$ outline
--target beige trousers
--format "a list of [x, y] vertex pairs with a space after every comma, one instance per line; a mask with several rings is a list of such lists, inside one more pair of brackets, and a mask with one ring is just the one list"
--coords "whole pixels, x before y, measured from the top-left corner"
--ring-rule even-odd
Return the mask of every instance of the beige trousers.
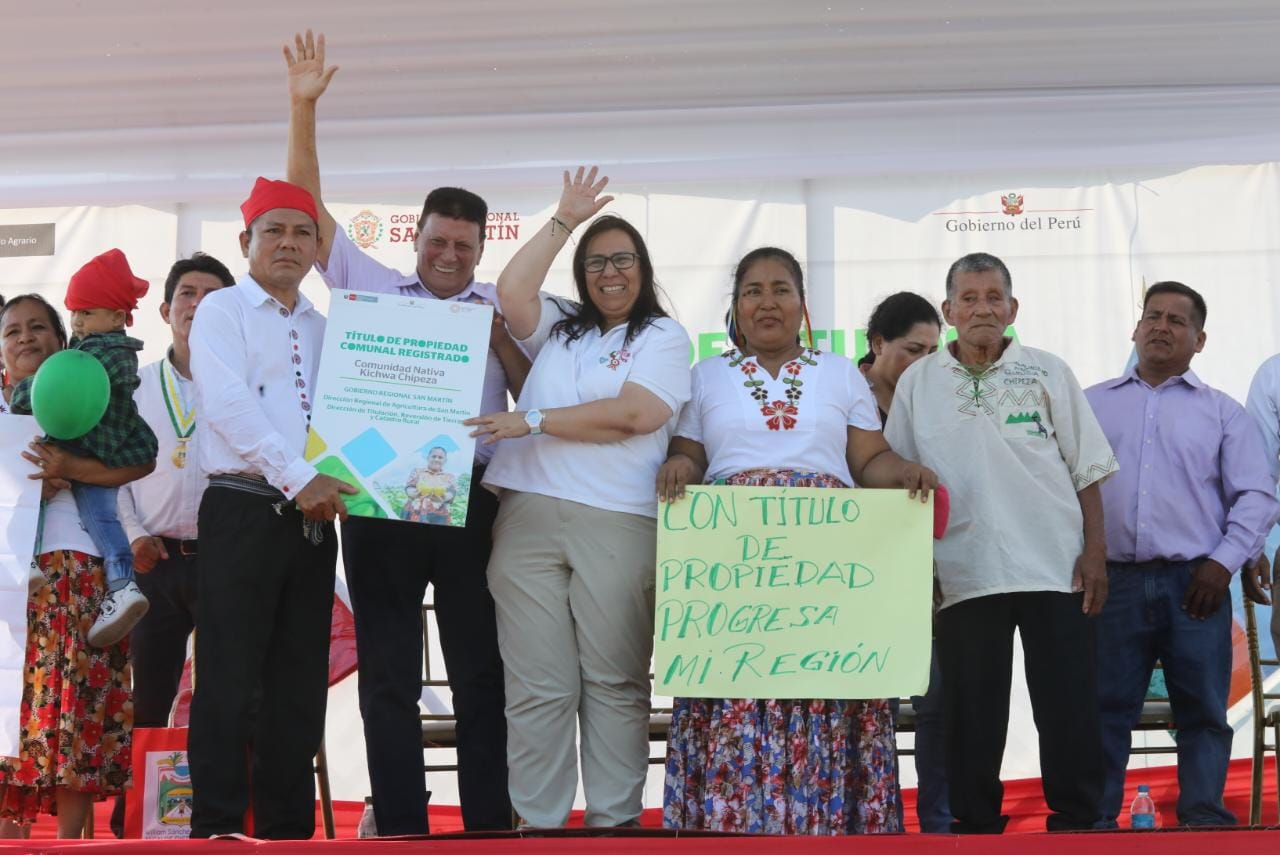
[[488, 569], [488, 585], [496, 604], [499, 643], [505, 671], [509, 787], [512, 805], [524, 823], [536, 827], [557, 827], [566, 823], [578, 783], [575, 720], [581, 733], [581, 762], [587, 826], [612, 826], [639, 819], [648, 758], [649, 670], [653, 639], [656, 520], [646, 517], [601, 509], [536, 493], [505, 492], [494, 527], [494, 545]]

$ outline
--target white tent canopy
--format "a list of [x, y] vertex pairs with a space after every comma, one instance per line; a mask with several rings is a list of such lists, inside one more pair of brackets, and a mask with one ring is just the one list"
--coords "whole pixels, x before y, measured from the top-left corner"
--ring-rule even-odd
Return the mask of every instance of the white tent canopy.
[[547, 166], [600, 161], [627, 182], [833, 176], [985, 169], [1189, 165], [1270, 161], [1280, 146], [1280, 17], [1269, 0], [1050, 3], [997, 0], [967, 2], [656, 0], [635, 4], [590, 0], [335, 3], [331, 2], [181, 4], [151, 0], [96, 5], [58, 0], [40, 5], [10, 1], [0, 32], [0, 207], [211, 201], [238, 198], [254, 174], [282, 172], [287, 104], [279, 46], [301, 27], [328, 32], [331, 59], [343, 67], [321, 107], [324, 172], [330, 193], [419, 192], [444, 180], [476, 187], [545, 185]]

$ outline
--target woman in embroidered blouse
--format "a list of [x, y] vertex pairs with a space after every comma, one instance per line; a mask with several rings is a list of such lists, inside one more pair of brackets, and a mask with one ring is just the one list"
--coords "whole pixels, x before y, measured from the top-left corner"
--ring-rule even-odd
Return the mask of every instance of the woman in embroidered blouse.
[[[43, 525], [36, 561], [43, 578], [35, 577], [27, 608], [28, 638], [20, 713], [20, 757], [0, 759], [0, 837], [25, 837], [39, 812], [57, 815], [59, 838], [79, 837], [93, 802], [121, 792], [129, 776], [132, 702], [127, 672], [128, 639], [102, 650], [89, 647], [84, 636], [105, 595], [104, 568], [91, 539], [83, 532], [67, 482], [73, 480], [117, 486], [148, 474], [153, 466], [110, 469], [95, 459], [70, 455], [52, 445], [33, 443], [22, 455], [37, 466], [44, 481]], [[7, 383], [16, 383], [35, 373], [45, 359], [67, 346], [66, 332], [55, 310], [39, 295], [27, 294], [11, 299], [0, 313], [0, 347], [7, 370]]]
[[[730, 313], [730, 338], [739, 348], [695, 365], [692, 399], [682, 414], [656, 486], [664, 502], [682, 496], [687, 483], [713, 482], [744, 486], [903, 487], [925, 496], [938, 482], [932, 471], [898, 457], [882, 438], [874, 400], [862, 376], [847, 358], [801, 346], [799, 335], [805, 313], [803, 276], [797, 261], [786, 251], [766, 246], [749, 252], [736, 267]], [[757, 699], [676, 699], [669, 737], [664, 795], [664, 824], [670, 828], [782, 834], [841, 834], [899, 830], [893, 719], [889, 700]]]
[[611, 200], [600, 196], [607, 180], [579, 169], [572, 180], [567, 172], [556, 215], [514, 255], [496, 283], [509, 330], [535, 359], [514, 413], [495, 413], [467, 421], [489, 442], [500, 441], [483, 483], [502, 491], [487, 579], [496, 604], [499, 643], [505, 667], [510, 796], [523, 826], [563, 826], [572, 807], [577, 778], [574, 726], [579, 725], [587, 826], [637, 825], [647, 767], [657, 502], [652, 487], [678, 413], [690, 394], [689, 337], [659, 306], [652, 264], [640, 232], [620, 217], [600, 216], [579, 236], [572, 263], [579, 303], [539, 294], [540, 287], [569, 234]]

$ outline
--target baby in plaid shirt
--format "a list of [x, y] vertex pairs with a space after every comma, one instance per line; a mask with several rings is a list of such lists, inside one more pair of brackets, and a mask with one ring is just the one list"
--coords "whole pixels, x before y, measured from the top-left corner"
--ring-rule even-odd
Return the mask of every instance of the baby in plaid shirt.
[[[88, 262], [70, 279], [65, 302], [71, 313], [71, 347], [87, 352], [101, 362], [110, 380], [110, 399], [100, 423], [79, 439], [55, 441], [61, 448], [79, 456], [94, 457], [110, 468], [129, 467], [154, 462], [158, 449], [156, 436], [138, 412], [132, 395], [139, 384], [137, 353], [144, 343], [125, 334], [125, 327], [132, 324], [132, 313], [150, 285], [134, 276], [122, 251], [114, 248]], [[108, 587], [101, 610], [86, 638], [95, 647], [108, 647], [127, 635], [150, 605], [135, 583], [131, 544], [117, 516], [117, 489], [72, 481], [72, 490], [82, 524], [102, 554]], [[31, 377], [16, 385], [11, 396], [11, 410], [16, 413], [30, 414]]]

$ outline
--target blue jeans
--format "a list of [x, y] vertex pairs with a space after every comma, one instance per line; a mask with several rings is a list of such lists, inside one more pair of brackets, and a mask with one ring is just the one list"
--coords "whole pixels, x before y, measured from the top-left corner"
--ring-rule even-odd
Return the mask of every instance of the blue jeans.
[[71, 485], [82, 525], [102, 555], [109, 591], [118, 590], [134, 579], [133, 557], [130, 542], [118, 518], [117, 505], [118, 488], [97, 486], [73, 481]]
[[1152, 562], [1137, 564], [1108, 563], [1109, 594], [1104, 609], [1095, 622], [1098, 660], [1099, 701], [1107, 772], [1101, 811], [1104, 820], [1116, 820], [1125, 808], [1125, 772], [1130, 753], [1132, 727], [1137, 723], [1156, 659], [1161, 661], [1176, 726], [1179, 793], [1176, 816], [1183, 825], [1235, 825], [1236, 817], [1223, 806], [1223, 794], [1234, 733], [1226, 721], [1231, 662], [1231, 606], [1226, 597], [1216, 612], [1203, 621], [1189, 618], [1181, 606], [1197, 562]]

